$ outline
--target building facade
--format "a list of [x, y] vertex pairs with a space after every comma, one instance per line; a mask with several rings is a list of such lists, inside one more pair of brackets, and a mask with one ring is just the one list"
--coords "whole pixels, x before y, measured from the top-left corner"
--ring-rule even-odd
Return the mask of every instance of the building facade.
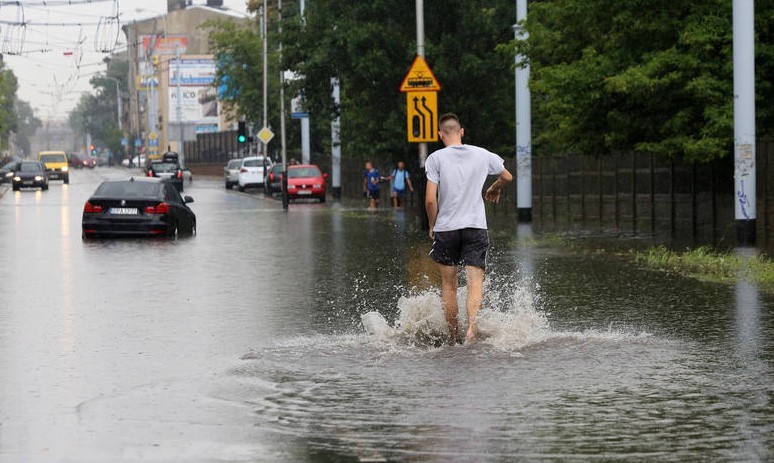
[[129, 65], [130, 94], [125, 126], [129, 132], [137, 137], [132, 143], [141, 145], [149, 155], [159, 154], [168, 150], [181, 151], [180, 141], [194, 140], [197, 133], [211, 132], [228, 129], [236, 123], [227, 119], [221, 111], [216, 87], [212, 85], [216, 71], [216, 62], [209, 48], [209, 31], [202, 26], [209, 21], [220, 19], [239, 21], [249, 21], [248, 16], [240, 12], [224, 8], [221, 0], [208, 0], [206, 5], [191, 5], [184, 0], [168, 0], [168, 11], [166, 15], [129, 23], [123, 27], [127, 42], [127, 58]]

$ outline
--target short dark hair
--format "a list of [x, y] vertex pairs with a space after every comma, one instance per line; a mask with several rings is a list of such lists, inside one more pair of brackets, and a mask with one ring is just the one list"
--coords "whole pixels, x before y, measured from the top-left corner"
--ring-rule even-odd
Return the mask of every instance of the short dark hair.
[[454, 113], [449, 112], [442, 115], [439, 120], [439, 125], [443, 124], [445, 121], [449, 120], [453, 120], [457, 122], [459, 124], [460, 122], [458, 116]]

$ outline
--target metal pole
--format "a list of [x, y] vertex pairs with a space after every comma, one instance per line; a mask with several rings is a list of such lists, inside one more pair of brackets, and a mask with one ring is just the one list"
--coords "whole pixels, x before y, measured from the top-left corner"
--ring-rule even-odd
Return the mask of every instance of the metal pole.
[[334, 200], [340, 200], [341, 196], [341, 152], [340, 129], [340, 83], [338, 77], [331, 78], [332, 96], [335, 110], [335, 114], [331, 122], [332, 165], [332, 189]]
[[[429, 229], [429, 220], [426, 213], [424, 196], [426, 189], [426, 185], [427, 179], [425, 169], [425, 164], [428, 154], [428, 148], [426, 143], [420, 143], [418, 146], [418, 160], [420, 172], [417, 184], [418, 188], [420, 213], [421, 221], [421, 227], [424, 231]], [[416, 16], [416, 34], [417, 54], [425, 59], [425, 44], [424, 21], [424, 9], [423, 0], [415, 0]]]
[[182, 99], [181, 82], [182, 78], [180, 69], [181, 63], [181, 58], [179, 44], [176, 44], [175, 48], [176, 64], [177, 77], [176, 80], [176, 116], [179, 128], [178, 147], [178, 151], [181, 164], [184, 164], [184, 130], [182, 110]]
[[[268, 127], [268, 100], [267, 81], [268, 67], [267, 30], [267, 0], [264, 0], [262, 8], [262, 20], [261, 31], [262, 37], [263, 59], [263, 112], [262, 117], [263, 115], [262, 127], [264, 128]], [[263, 143], [263, 155], [265, 159], [268, 155], [268, 143]]]
[[[522, 222], [531, 222], [532, 218], [531, 126], [531, 96], [528, 84], [530, 72], [530, 67], [524, 55], [516, 55], [515, 60], [516, 66], [515, 73], [516, 133], [517, 188], [517, 221]], [[522, 25], [527, 18], [527, 0], [516, 0], [517, 14], [517, 24], [513, 26], [516, 40], [527, 40], [528, 36]]]
[[[289, 199], [287, 189], [287, 164], [286, 141], [285, 113], [284, 90], [284, 70], [282, 64], [282, 58], [283, 46], [280, 40], [279, 47], [280, 83], [280, 130], [281, 152], [283, 171], [283, 184], [282, 201], [283, 209], [287, 210], [289, 206]], [[282, 31], [282, 0], [278, 0], [278, 31], [281, 37]]]
[[755, 74], [754, 51], [754, 0], [733, 0], [733, 74], [734, 108], [735, 200], [735, 214], [738, 244], [742, 246], [754, 246], [756, 242], [756, 164], [755, 115]]

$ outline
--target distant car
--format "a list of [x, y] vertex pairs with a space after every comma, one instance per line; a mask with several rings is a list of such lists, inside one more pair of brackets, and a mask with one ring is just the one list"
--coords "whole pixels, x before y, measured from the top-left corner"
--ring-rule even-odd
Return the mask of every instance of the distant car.
[[244, 158], [238, 174], [238, 187], [239, 191], [245, 191], [246, 188], [255, 187], [263, 187], [264, 182], [265, 170], [271, 167], [272, 164], [270, 159], [262, 156], [258, 156], [254, 157], [248, 157]]
[[131, 158], [126, 158], [121, 161], [121, 165], [125, 167], [140, 167], [145, 165], [146, 161], [146, 157], [143, 155], [138, 155], [140, 156], [135, 156]]
[[68, 162], [68, 166], [72, 169], [79, 169], [83, 167], [83, 162], [80, 156], [76, 154], [68, 154], [67, 156]]
[[87, 167], [92, 169], [97, 167], [98, 161], [96, 157], [87, 155], [82, 157], [81, 160], [82, 167]]
[[49, 179], [61, 179], [65, 184], [69, 184], [69, 168], [66, 153], [62, 151], [43, 151], [38, 154], [38, 161], [41, 161], [44, 165], [49, 175]]
[[296, 165], [287, 167], [287, 190], [289, 198], [293, 199], [306, 198], [317, 198], [321, 202], [326, 202], [326, 184], [327, 174], [323, 174], [316, 165]]
[[282, 192], [282, 164], [278, 164], [271, 167], [267, 176], [264, 189], [266, 195], [271, 196], [276, 192]]
[[96, 190], [84, 205], [82, 220], [82, 237], [87, 238], [106, 236], [163, 236], [176, 237], [180, 235], [194, 235], [196, 231], [196, 216], [187, 204], [194, 201], [190, 196], [182, 197], [174, 185], [165, 179], [138, 177], [124, 180], [112, 180], [103, 182]]
[[238, 185], [238, 176], [243, 160], [244, 159], [231, 159], [224, 168], [224, 173], [225, 189], [232, 189], [234, 185]]
[[20, 161], [15, 160], [7, 163], [0, 167], [0, 183], [11, 183], [14, 175], [14, 172], [18, 169], [18, 165]]
[[147, 170], [148, 177], [156, 177], [170, 179], [170, 182], [173, 183], [180, 193], [184, 190], [184, 182], [183, 171], [177, 160], [177, 156], [169, 156], [165, 155], [161, 160], [150, 161]]
[[14, 191], [18, 191], [22, 188], [36, 188], [40, 187], [44, 191], [49, 189], [49, 176], [43, 163], [38, 161], [20, 161], [14, 173], [12, 180], [12, 187]]

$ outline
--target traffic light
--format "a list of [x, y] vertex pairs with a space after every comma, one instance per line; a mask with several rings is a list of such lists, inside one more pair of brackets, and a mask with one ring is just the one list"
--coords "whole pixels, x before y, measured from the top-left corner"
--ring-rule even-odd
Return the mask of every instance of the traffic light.
[[90, 145], [90, 151], [91, 155], [96, 155], [97, 153], [96, 154], [96, 149], [94, 145]]
[[237, 138], [239, 144], [243, 144], [247, 142], [247, 137], [246, 122], [244, 121], [239, 121], [238, 124], [238, 134]]

